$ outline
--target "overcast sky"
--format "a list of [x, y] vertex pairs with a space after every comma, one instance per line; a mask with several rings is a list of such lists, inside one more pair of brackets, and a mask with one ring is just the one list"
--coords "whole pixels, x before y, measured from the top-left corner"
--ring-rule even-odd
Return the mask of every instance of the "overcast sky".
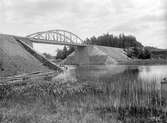
[[[136, 36], [137, 40], [145, 45], [149, 45], [158, 47], [163, 48], [167, 48], [167, 23], [167, 5], [166, 0], [0, 0], [0, 33], [3, 33], [16, 35], [25, 36], [32, 33], [41, 31], [57, 29], [64, 29], [72, 32], [84, 39], [88, 37], [101, 35], [104, 33], [118, 34], [120, 33], [131, 34]], [[35, 44], [35, 48], [40, 51], [42, 48], [44, 52], [49, 51], [47, 52], [51, 53], [55, 52], [55, 47], [44, 46], [36, 46]]]

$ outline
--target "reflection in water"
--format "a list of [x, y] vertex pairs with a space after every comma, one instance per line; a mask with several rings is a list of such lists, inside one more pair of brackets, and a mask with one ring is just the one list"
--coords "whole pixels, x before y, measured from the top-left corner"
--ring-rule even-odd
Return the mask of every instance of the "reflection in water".
[[148, 82], [156, 79], [158, 83], [159, 82], [164, 78], [167, 77], [167, 65], [159, 65], [157, 66], [140, 66], [139, 68], [140, 72], [139, 73], [138, 78], [140, 78], [146, 81], [148, 81]]
[[106, 80], [110, 79], [113, 75], [121, 73], [125, 71], [126, 70], [126, 66], [115, 66], [117, 65], [109, 66], [105, 66], [101, 65], [103, 66], [93, 66], [81, 67], [77, 67], [79, 68], [75, 69], [76, 75], [77, 80], [97, 80], [95, 81], [100, 80]]
[[98, 66], [93, 65], [91, 66], [70, 66], [70, 69], [57, 77], [59, 78], [63, 78], [66, 80], [70, 80], [91, 81], [110, 81], [114, 78], [118, 78], [120, 79], [124, 77], [135, 80], [139, 79], [144, 81], [149, 82], [153, 80], [155, 80], [158, 82], [159, 82], [163, 79], [161, 78], [167, 77], [167, 65], [149, 66], [137, 66], [133, 65], [129, 66], [125, 65], [112, 65], [102, 66], [104, 65]]

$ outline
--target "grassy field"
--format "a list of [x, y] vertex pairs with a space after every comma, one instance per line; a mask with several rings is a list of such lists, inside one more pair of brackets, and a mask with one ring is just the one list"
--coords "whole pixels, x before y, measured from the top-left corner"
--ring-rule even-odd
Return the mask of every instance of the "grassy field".
[[146, 123], [161, 122], [163, 123], [167, 120], [165, 110], [166, 104], [166, 100], [161, 98], [161, 92], [157, 86], [155, 81], [150, 83], [129, 79], [130, 75], [125, 77], [116, 77], [109, 81], [104, 82], [100, 81], [92, 82], [94, 81], [86, 81], [82, 82], [78, 81], [68, 82], [62, 82], [50, 80], [31, 80], [27, 85], [21, 86], [17, 86], [13, 87], [9, 85], [0, 85], [0, 122], [3, 123], [68, 123]]

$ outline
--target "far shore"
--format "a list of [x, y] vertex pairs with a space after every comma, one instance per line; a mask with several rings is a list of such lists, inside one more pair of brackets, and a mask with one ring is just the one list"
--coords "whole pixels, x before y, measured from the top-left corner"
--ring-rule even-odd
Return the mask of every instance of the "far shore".
[[[124, 61], [120, 61], [119, 60], [118, 65], [167, 65], [167, 59], [144, 59], [146, 60], [140, 59], [131, 59], [133, 60]], [[58, 61], [54, 61], [54, 63], [61, 65], [61, 63], [61, 61], [56, 62]], [[63, 65], [77, 65], [75, 64], [62, 64]], [[104, 64], [95, 64], [98, 65], [106, 65]], [[110, 65], [112, 64], [107, 64]]]
[[163, 64], [167, 65], [167, 59], [147, 59], [143, 60], [139, 59], [135, 59], [126, 61], [121, 62], [123, 61], [119, 62], [119, 64], [124, 65], [163, 65]]

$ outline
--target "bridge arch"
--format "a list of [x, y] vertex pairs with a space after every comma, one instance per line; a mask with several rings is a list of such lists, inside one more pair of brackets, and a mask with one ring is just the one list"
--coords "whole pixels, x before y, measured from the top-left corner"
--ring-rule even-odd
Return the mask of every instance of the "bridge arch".
[[51, 30], [39, 32], [28, 35], [27, 38], [29, 38], [32, 42], [39, 43], [57, 44], [64, 45], [70, 45], [85, 46], [87, 45], [80, 37], [73, 33], [69, 31], [58, 29], [56, 30]]

